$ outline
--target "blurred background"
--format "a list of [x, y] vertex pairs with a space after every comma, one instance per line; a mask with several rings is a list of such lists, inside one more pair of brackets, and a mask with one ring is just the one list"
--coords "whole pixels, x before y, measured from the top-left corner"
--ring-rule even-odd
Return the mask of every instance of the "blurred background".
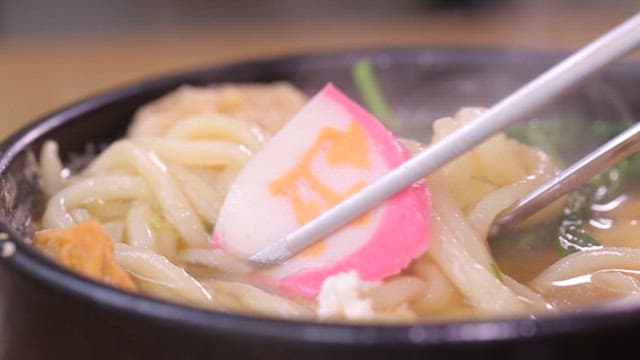
[[525, 48], [575, 49], [639, 10], [639, 0], [356, 0], [349, 1], [275, 0], [258, 1], [254, 0], [218, 1], [214, 0], [0, 0], [0, 139], [37, 117], [72, 101], [109, 88], [158, 74], [250, 58], [320, 50], [343, 49], [380, 46], [440, 46], [444, 45]]

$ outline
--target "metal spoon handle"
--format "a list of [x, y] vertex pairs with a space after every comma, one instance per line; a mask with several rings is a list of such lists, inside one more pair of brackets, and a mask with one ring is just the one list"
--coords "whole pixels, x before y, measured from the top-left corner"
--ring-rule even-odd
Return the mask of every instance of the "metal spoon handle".
[[496, 234], [505, 229], [512, 227], [532, 215], [563, 195], [577, 188], [593, 177], [627, 157], [640, 150], [640, 122], [628, 129], [608, 142], [569, 167], [533, 191], [504, 211], [494, 221], [489, 233]]
[[493, 106], [488, 111], [385, 175], [370, 185], [296, 230], [263, 249], [251, 257], [250, 261], [263, 264], [278, 263], [286, 260], [384, 201], [391, 196], [414, 183], [512, 123], [525, 118], [581, 81], [633, 49], [640, 43], [640, 12], [628, 20], [558, 64]]

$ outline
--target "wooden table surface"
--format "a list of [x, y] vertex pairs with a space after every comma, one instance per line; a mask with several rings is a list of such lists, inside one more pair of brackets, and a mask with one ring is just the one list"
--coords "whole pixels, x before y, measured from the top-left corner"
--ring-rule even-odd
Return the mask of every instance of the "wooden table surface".
[[380, 46], [439, 45], [490, 46], [496, 47], [574, 49], [584, 44], [640, 9], [633, 1], [600, 1], [587, 6], [559, 5], [553, 2], [541, 7], [518, 6], [466, 12], [426, 12], [365, 20], [353, 18], [317, 21], [302, 19], [286, 22], [260, 21], [191, 27], [185, 26], [144, 31], [140, 30], [107, 34], [77, 34], [61, 36], [19, 36], [0, 39], [0, 139], [39, 116], [67, 103], [114, 86], [155, 75], [198, 66], [223, 63], [243, 59], [309, 51]]

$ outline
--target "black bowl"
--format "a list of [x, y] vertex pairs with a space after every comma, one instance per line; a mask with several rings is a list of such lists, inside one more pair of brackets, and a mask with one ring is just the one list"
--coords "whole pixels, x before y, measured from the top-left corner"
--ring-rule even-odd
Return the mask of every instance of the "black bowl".
[[[1, 240], [0, 291], [1, 314], [0, 349], [6, 359], [191, 359], [224, 356], [236, 358], [387, 358], [521, 358], [578, 357], [588, 359], [611, 355], [616, 349], [625, 351], [627, 356], [637, 355], [636, 337], [640, 334], [640, 307], [604, 306], [558, 316], [481, 321], [417, 324], [410, 326], [367, 326], [311, 323], [250, 317], [192, 308], [119, 291], [78, 276], [56, 265], [33, 250], [24, 240], [30, 236], [43, 207], [43, 197], [39, 189], [34, 156], [45, 139], [60, 141], [63, 159], [92, 151], [122, 135], [135, 109], [185, 83], [200, 85], [221, 82], [256, 82], [289, 81], [311, 94], [329, 80], [354, 96], [348, 69], [357, 58], [371, 57], [378, 67], [380, 79], [391, 101], [403, 120], [399, 132], [423, 139], [428, 135], [428, 120], [452, 113], [462, 105], [490, 105], [562, 58], [561, 54], [539, 52], [480, 49], [384, 49], [377, 50], [308, 55], [249, 62], [194, 71], [161, 78], [115, 90], [72, 105], [42, 119], [6, 140], [0, 147], [0, 231], [7, 239]], [[545, 113], [578, 116], [590, 119], [631, 121], [640, 114], [640, 64], [627, 63], [613, 68], [550, 107]]]

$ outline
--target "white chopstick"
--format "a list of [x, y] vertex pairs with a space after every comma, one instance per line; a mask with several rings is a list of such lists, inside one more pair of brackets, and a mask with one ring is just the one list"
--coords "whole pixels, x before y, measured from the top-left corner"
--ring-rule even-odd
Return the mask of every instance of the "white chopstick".
[[391, 196], [409, 186], [511, 124], [528, 117], [548, 103], [604, 67], [637, 47], [640, 43], [640, 12], [542, 74], [493, 106], [486, 112], [426, 149], [368, 186], [294, 231], [261, 250], [249, 258], [251, 262], [264, 265], [281, 263], [370, 210]]

